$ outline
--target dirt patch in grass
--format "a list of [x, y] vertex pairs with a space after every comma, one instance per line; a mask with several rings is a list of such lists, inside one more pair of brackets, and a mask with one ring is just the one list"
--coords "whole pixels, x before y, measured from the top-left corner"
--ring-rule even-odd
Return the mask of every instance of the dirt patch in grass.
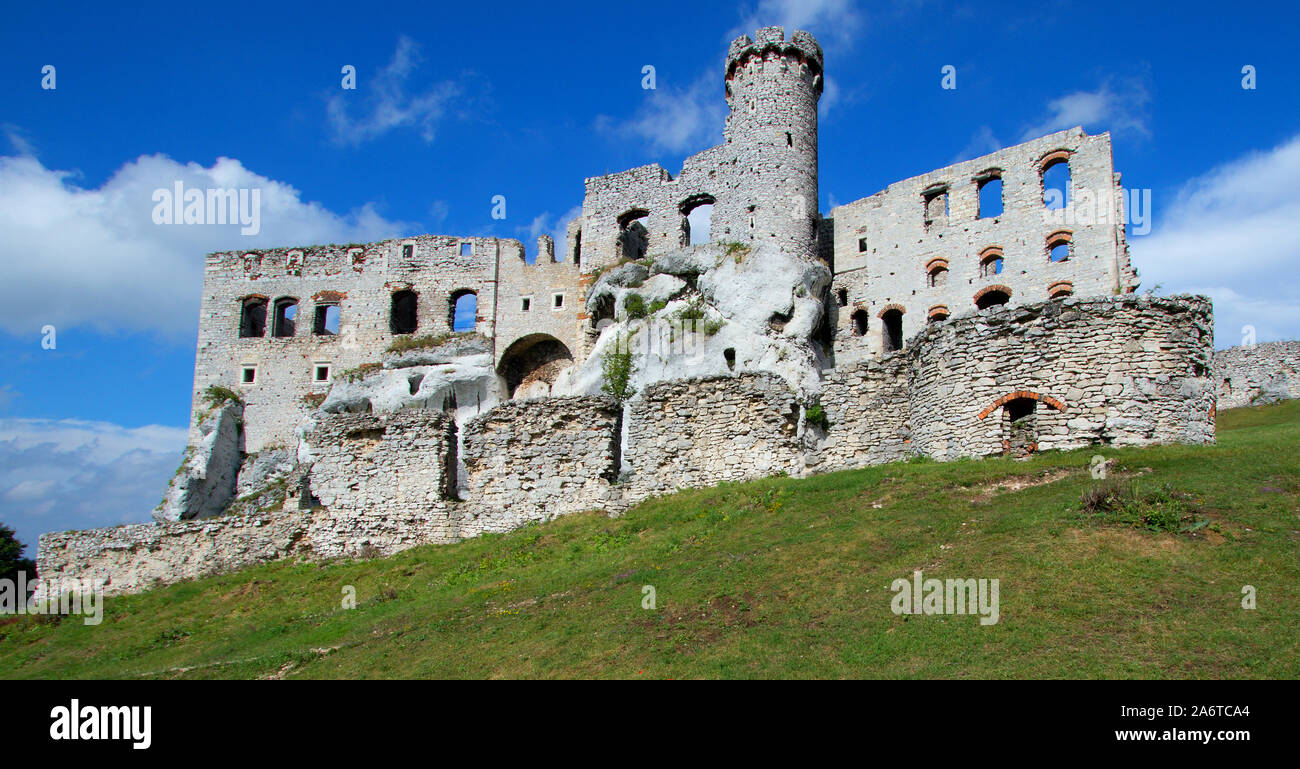
[[1071, 475], [1072, 471], [1068, 469], [1058, 469], [1054, 470], [1045, 470], [1039, 473], [1019, 475], [1001, 479], [968, 490], [975, 492], [971, 502], [984, 503], [989, 502], [996, 494], [1016, 492], [1028, 488], [1042, 486], [1062, 480]]
[[652, 634], [655, 639], [673, 644], [675, 652], [689, 654], [699, 649], [716, 643], [728, 629], [753, 627], [761, 621], [758, 614], [753, 610], [753, 594], [747, 591], [739, 597], [725, 595], [712, 598], [706, 604], [674, 610], [665, 610], [651, 617], [635, 621], [634, 625]]

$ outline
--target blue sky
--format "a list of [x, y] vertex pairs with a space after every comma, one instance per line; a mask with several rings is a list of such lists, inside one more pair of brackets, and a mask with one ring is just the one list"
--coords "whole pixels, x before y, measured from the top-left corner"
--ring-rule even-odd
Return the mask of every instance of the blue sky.
[[[367, 240], [426, 232], [522, 238], [531, 256], [537, 233], [557, 233], [582, 202], [583, 178], [655, 161], [676, 172], [682, 159], [721, 140], [723, 59], [730, 38], [769, 23], [810, 29], [824, 45], [828, 78], [820, 132], [821, 210], [867, 196], [895, 181], [1074, 124], [1111, 133], [1125, 187], [1152, 190], [1152, 233], [1130, 241], [1145, 287], [1214, 295], [1219, 347], [1239, 343], [1241, 326], [1253, 325], [1260, 341], [1300, 336], [1296, 179], [1300, 172], [1300, 82], [1294, 58], [1300, 15], [1294, 4], [1182, 3], [1176, 13], [1126, 2], [852, 2], [848, 0], [761, 0], [743, 3], [394, 3], [372, 7], [324, 2], [298, 7], [241, 2], [179, 12], [174, 4], [141, 4], [128, 13], [98, 4], [19, 4], [8, 9], [0, 40], [0, 514], [32, 548], [39, 532], [145, 520], [180, 458], [188, 412], [203, 253], [221, 249]], [[151, 191], [177, 181], [263, 188], [262, 231], [250, 237], [229, 226], [171, 227], [152, 223]], [[940, 89], [943, 65], [956, 67], [957, 89]], [[357, 89], [341, 89], [342, 66], [356, 67]], [[641, 88], [643, 66], [656, 67], [656, 90]], [[506, 219], [490, 216], [495, 195], [506, 196]], [[55, 89], [41, 89], [43, 66], [55, 66]], [[1242, 89], [1244, 65], [1256, 68], [1257, 88]], [[46, 325], [55, 327], [56, 348], [41, 347]]]

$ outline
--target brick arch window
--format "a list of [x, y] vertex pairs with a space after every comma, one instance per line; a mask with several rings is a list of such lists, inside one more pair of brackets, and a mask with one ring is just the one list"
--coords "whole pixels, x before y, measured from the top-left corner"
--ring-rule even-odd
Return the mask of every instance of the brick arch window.
[[1050, 284], [1047, 291], [1051, 299], [1059, 299], [1073, 295], [1073, 287], [1071, 281], [1060, 281]]
[[945, 305], [934, 305], [927, 312], [927, 321], [931, 323], [941, 322], [948, 319], [950, 316], [949, 308]]
[[418, 329], [418, 296], [415, 291], [407, 289], [394, 292], [391, 297], [390, 318], [390, 331], [394, 334], [412, 334]]
[[681, 215], [681, 243], [683, 247], [708, 243], [711, 241], [711, 219], [714, 206], [716, 202], [714, 196], [705, 193], [690, 196], [679, 205], [679, 211]]
[[1000, 246], [989, 246], [979, 253], [979, 273], [981, 278], [991, 278], [1002, 273], [1004, 262], [1003, 252]]
[[896, 304], [889, 304], [879, 313], [879, 317], [882, 322], [881, 335], [882, 351], [886, 353], [897, 351], [903, 349], [903, 316], [906, 311], [902, 305]]
[[1049, 235], [1045, 242], [1045, 251], [1050, 262], [1058, 262], [1065, 261], [1073, 256], [1072, 232], [1065, 230], [1059, 230]]
[[265, 333], [268, 301], [267, 297], [259, 295], [252, 295], [241, 299], [241, 306], [239, 336], [243, 338], [263, 337]]
[[1060, 412], [1065, 412], [1067, 408], [1066, 404], [1058, 399], [1028, 390], [1017, 390], [1003, 395], [987, 406], [978, 414], [978, 419], [984, 419], [996, 410], [1014, 401], [1027, 399], [1039, 402]]
[[1040, 160], [1040, 179], [1044, 205], [1050, 209], [1059, 209], [1067, 206], [1071, 198], [1070, 190], [1071, 186], [1070, 150], [1058, 149], [1044, 155]]
[[649, 231], [647, 227], [649, 212], [645, 209], [636, 208], [628, 211], [618, 217], [619, 232], [616, 247], [617, 256], [620, 261], [624, 259], [641, 259], [648, 253], [649, 243]]
[[985, 287], [974, 295], [974, 301], [978, 309], [986, 309], [993, 306], [1002, 305], [1009, 303], [1013, 291], [1009, 287], [1002, 285], [996, 284]]
[[933, 288], [941, 288], [947, 285], [949, 270], [949, 264], [947, 258], [937, 257], [928, 261], [925, 265], [927, 286]]
[[453, 332], [463, 332], [475, 330], [477, 319], [477, 295], [475, 291], [468, 289], [460, 289], [450, 294], [448, 324]]
[[282, 297], [275, 300], [272, 330], [273, 337], [294, 337], [298, 308], [298, 299], [291, 297]]
[[976, 176], [974, 180], [977, 192], [977, 219], [1000, 217], [1004, 211], [1004, 197], [1002, 174], [1001, 168], [991, 168]]

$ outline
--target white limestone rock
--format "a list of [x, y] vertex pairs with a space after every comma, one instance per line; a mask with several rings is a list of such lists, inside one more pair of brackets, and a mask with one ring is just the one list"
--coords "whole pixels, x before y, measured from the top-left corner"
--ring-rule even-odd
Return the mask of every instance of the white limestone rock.
[[201, 439], [188, 451], [182, 467], [172, 479], [164, 499], [152, 513], [156, 521], [176, 521], [220, 515], [234, 497], [241, 463], [243, 404], [229, 402], [209, 414], [200, 424]]

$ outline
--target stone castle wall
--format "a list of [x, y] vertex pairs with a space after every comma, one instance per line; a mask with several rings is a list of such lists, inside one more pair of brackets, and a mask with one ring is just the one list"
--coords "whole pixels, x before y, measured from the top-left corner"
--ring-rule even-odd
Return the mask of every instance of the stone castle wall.
[[801, 470], [799, 437], [800, 405], [783, 378], [767, 374], [745, 374], [740, 376], [666, 382], [651, 386], [629, 402], [630, 419], [624, 456], [624, 471], [629, 474], [628, 493], [633, 500], [677, 490], [781, 474], [795, 475]]
[[115, 591], [130, 591], [287, 557], [325, 558], [389, 553], [419, 544], [450, 542], [586, 509], [620, 512], [641, 499], [678, 490], [779, 474], [802, 475], [894, 461], [921, 454], [939, 459], [1086, 446], [1213, 442], [1215, 409], [1210, 302], [1202, 297], [1125, 296], [1106, 298], [1074, 298], [1028, 306], [991, 308], [930, 327], [899, 353], [827, 372], [820, 398], [829, 428], [808, 424], [807, 411], [780, 377], [764, 373], [653, 384], [622, 407], [601, 396], [506, 402], [467, 422], [461, 444], [467, 478], [459, 499], [451, 499], [456, 451], [454, 423], [441, 411], [421, 410], [320, 416], [304, 440], [310, 494], [322, 506], [312, 509], [43, 535], [37, 567], [43, 576], [110, 577]]
[[[920, 333], [934, 313], [955, 317], [975, 309], [977, 294], [996, 286], [1010, 293], [1010, 304], [1033, 304], [1057, 295], [1106, 296], [1134, 291], [1138, 282], [1128, 258], [1122, 190], [1114, 168], [1109, 134], [1091, 136], [1073, 128], [892, 184], [881, 192], [830, 211], [835, 278], [832, 291], [837, 300], [835, 353], [842, 363], [885, 352], [883, 313], [893, 307], [902, 310], [902, 337]], [[1065, 209], [1049, 211], [1044, 202], [1043, 164], [1063, 158], [1070, 173], [1070, 195]], [[989, 178], [1001, 179], [1003, 211], [995, 217], [980, 211], [980, 186]], [[1064, 232], [1070, 241], [1068, 259], [1050, 261], [1048, 237]], [[1001, 273], [986, 274], [980, 267], [983, 260], [999, 254], [1003, 257]], [[865, 313], [865, 334], [854, 324], [853, 313]], [[943, 198], [927, 213], [926, 198], [936, 194]], [[929, 275], [941, 268], [933, 282]]]
[[1159, 297], [1130, 295], [1123, 297], [1074, 298], [1028, 306], [993, 308], [930, 327], [911, 341], [909, 392], [912, 436], [916, 452], [939, 459], [994, 454], [1006, 450], [1009, 438], [1006, 411], [1019, 406], [1032, 409], [1035, 425], [1033, 441], [1039, 449], [1069, 449], [1089, 445], [1144, 445], [1154, 443], [1205, 443], [1214, 441], [1214, 393], [1209, 371], [1213, 346], [1211, 305], [1206, 297]]
[[1300, 398], [1300, 341], [1280, 341], [1225, 349], [1215, 352], [1213, 363], [1219, 410], [1275, 402], [1279, 400]]
[[470, 536], [489, 531], [504, 531], [517, 528], [527, 522], [548, 520], [562, 514], [607, 507], [615, 497], [610, 486], [618, 477], [621, 409], [613, 399], [602, 397], [568, 397], [506, 402], [466, 424], [463, 446], [464, 462], [468, 475], [466, 498], [473, 519], [465, 523], [461, 534]]

